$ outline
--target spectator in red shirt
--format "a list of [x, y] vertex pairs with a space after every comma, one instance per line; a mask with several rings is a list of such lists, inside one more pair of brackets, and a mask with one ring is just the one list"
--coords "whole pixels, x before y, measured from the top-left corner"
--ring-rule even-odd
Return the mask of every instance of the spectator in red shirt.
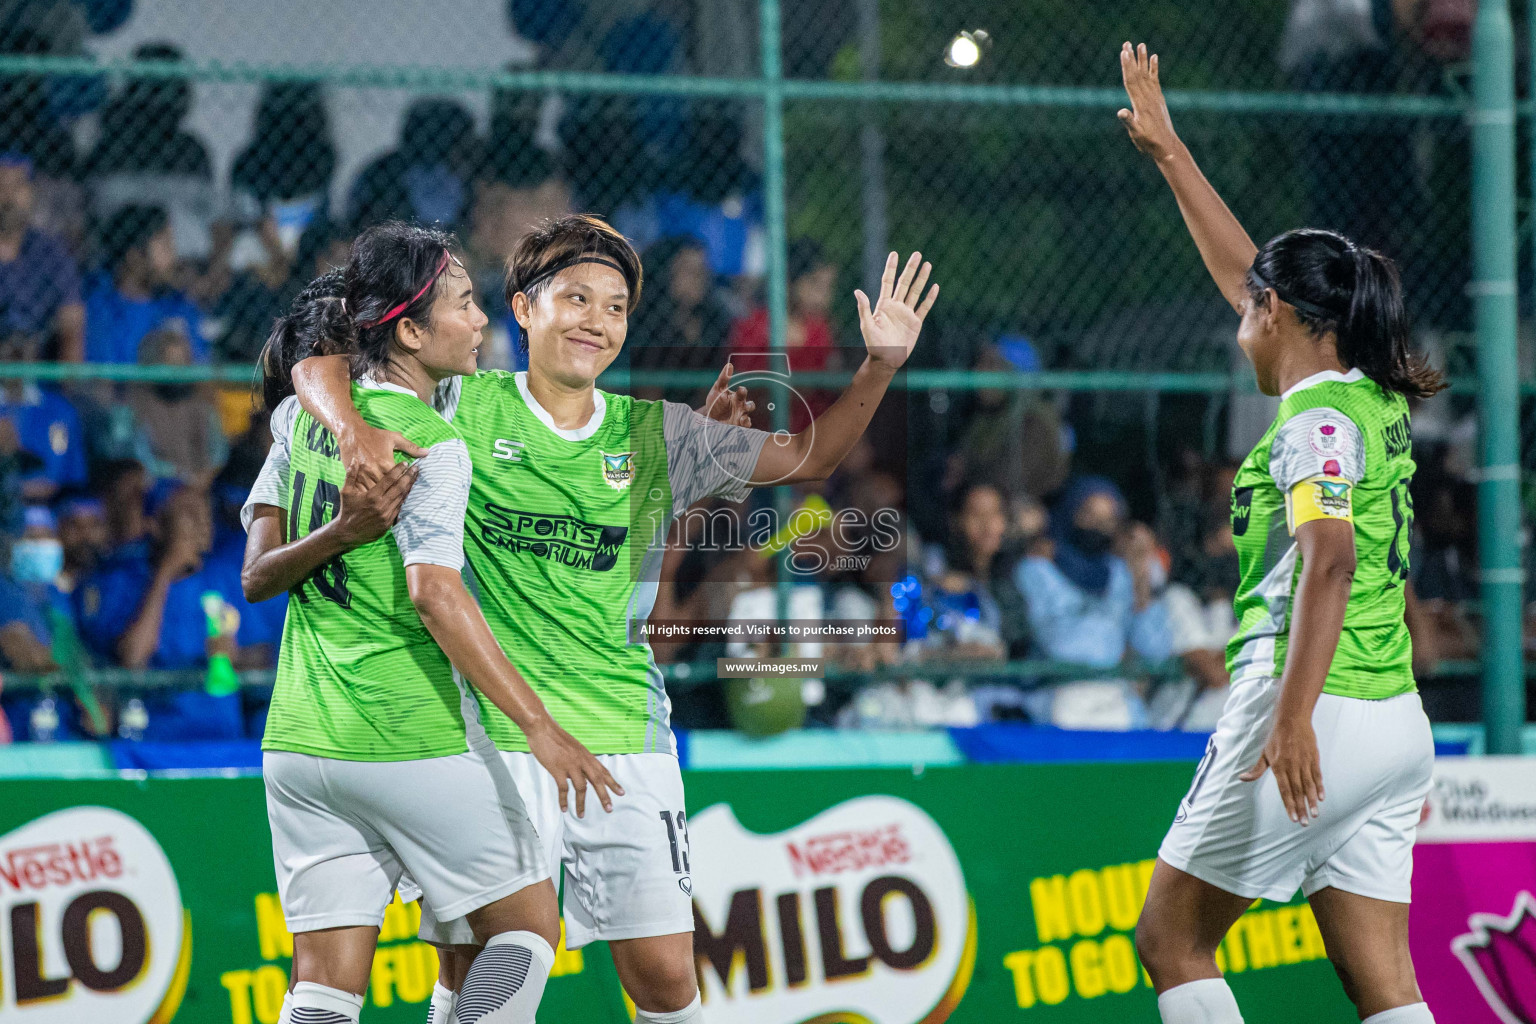
[[[801, 238], [790, 243], [787, 260], [789, 317], [785, 339], [791, 373], [838, 369], [839, 365], [829, 316], [837, 275], [836, 267], [827, 260], [820, 246], [811, 239]], [[766, 305], [760, 305], [733, 325], [728, 350], [738, 372], [761, 370], [783, 371], [782, 365], [775, 365], [763, 355], [769, 351], [769, 315]], [[819, 415], [836, 395], [830, 392], [802, 392], [812, 412]], [[790, 429], [797, 432], [807, 426], [805, 406], [793, 402]], [[766, 418], [761, 401], [756, 416]]]

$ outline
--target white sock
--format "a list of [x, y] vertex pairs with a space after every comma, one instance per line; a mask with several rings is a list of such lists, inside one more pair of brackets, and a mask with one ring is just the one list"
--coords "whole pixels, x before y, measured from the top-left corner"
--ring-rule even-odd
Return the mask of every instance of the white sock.
[[358, 1024], [363, 1000], [363, 996], [308, 982], [298, 982], [292, 991], [292, 1000], [289, 1018], [292, 1024]]
[[1434, 1024], [1434, 1018], [1426, 1002], [1420, 1002], [1398, 1007], [1371, 1016], [1363, 1020], [1360, 1024]]
[[532, 1024], [554, 961], [554, 951], [544, 939], [529, 931], [510, 931], [493, 936], [474, 960], [456, 1001], [454, 1011], [456, 1024]]
[[637, 1008], [635, 1024], [703, 1024], [703, 1015], [700, 995], [696, 994], [692, 1001], [684, 1009], [663, 1013], [654, 1013]]
[[291, 1024], [292, 1001], [293, 997], [291, 992], [285, 992], [280, 1013], [278, 1020], [278, 1024]]
[[434, 984], [427, 1020], [427, 1024], [452, 1024], [454, 1010], [457, 993], [446, 988], [439, 982]]
[[1163, 1024], [1244, 1024], [1234, 996], [1223, 978], [1195, 980], [1168, 990], [1158, 996], [1158, 1008]]

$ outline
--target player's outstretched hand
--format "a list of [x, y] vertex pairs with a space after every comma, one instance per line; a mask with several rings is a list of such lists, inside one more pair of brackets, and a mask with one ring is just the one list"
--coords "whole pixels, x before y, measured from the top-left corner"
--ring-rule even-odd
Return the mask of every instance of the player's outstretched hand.
[[709, 418], [726, 424], [751, 427], [751, 414], [756, 404], [749, 399], [748, 390], [744, 387], [731, 388], [730, 383], [734, 369], [732, 363], [727, 361], [707, 394], [704, 405], [699, 412]]
[[531, 753], [554, 778], [559, 789], [559, 798], [562, 814], [569, 809], [569, 790], [574, 788], [576, 817], [584, 817], [587, 788], [591, 786], [605, 811], [612, 811], [612, 794], [623, 796], [624, 791], [607, 770], [588, 749], [552, 720], [526, 733]]
[[382, 537], [395, 523], [402, 505], [418, 475], [415, 463], [397, 463], [373, 484], [364, 483], [361, 474], [348, 473], [341, 491], [340, 508], [336, 515], [336, 528], [349, 550]]
[[337, 439], [348, 482], [356, 476], [361, 484], [374, 485], [396, 466], [395, 452], [400, 452], [412, 458], [421, 458], [427, 454], [427, 449], [414, 444], [400, 433], [362, 425]]
[[871, 359], [897, 369], [906, 361], [915, 344], [926, 316], [936, 300], [940, 287], [935, 283], [924, 296], [923, 291], [932, 269], [931, 263], [921, 262], [921, 253], [914, 252], [897, 278], [898, 254], [894, 251], [889, 254], [881, 280], [880, 293], [873, 309], [864, 291], [855, 289], [861, 332]]
[[1276, 721], [1258, 762], [1239, 777], [1242, 782], [1258, 781], [1266, 771], [1272, 771], [1288, 816], [1295, 822], [1304, 826], [1319, 815], [1319, 806], [1325, 797], [1316, 735], [1309, 720], [1299, 719], [1292, 721], [1281, 719]]
[[1157, 54], [1149, 54], [1145, 43], [1134, 46], [1127, 41], [1122, 47], [1120, 58], [1124, 86], [1132, 104], [1131, 108], [1118, 110], [1118, 116], [1138, 150], [1157, 161], [1176, 151], [1179, 143], [1159, 80], [1159, 63]]

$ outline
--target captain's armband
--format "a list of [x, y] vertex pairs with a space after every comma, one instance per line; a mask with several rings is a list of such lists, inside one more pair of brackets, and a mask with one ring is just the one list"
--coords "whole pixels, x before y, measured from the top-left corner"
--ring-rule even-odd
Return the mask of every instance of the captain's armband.
[[1352, 497], [1353, 485], [1348, 479], [1331, 476], [1314, 476], [1298, 482], [1286, 496], [1287, 527], [1292, 536], [1303, 523], [1323, 519], [1334, 519], [1353, 523]]

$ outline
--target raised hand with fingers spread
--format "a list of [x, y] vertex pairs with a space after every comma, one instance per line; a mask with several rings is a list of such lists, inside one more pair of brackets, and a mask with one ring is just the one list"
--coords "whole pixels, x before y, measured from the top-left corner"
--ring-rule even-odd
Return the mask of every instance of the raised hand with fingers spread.
[[867, 295], [861, 290], [855, 290], [861, 332], [871, 359], [895, 369], [903, 365], [914, 347], [924, 321], [937, 298], [939, 286], [935, 283], [924, 298], [923, 290], [930, 276], [932, 265], [922, 261], [919, 251], [912, 254], [897, 277], [898, 253], [890, 252], [882, 276], [878, 299], [872, 309]]

